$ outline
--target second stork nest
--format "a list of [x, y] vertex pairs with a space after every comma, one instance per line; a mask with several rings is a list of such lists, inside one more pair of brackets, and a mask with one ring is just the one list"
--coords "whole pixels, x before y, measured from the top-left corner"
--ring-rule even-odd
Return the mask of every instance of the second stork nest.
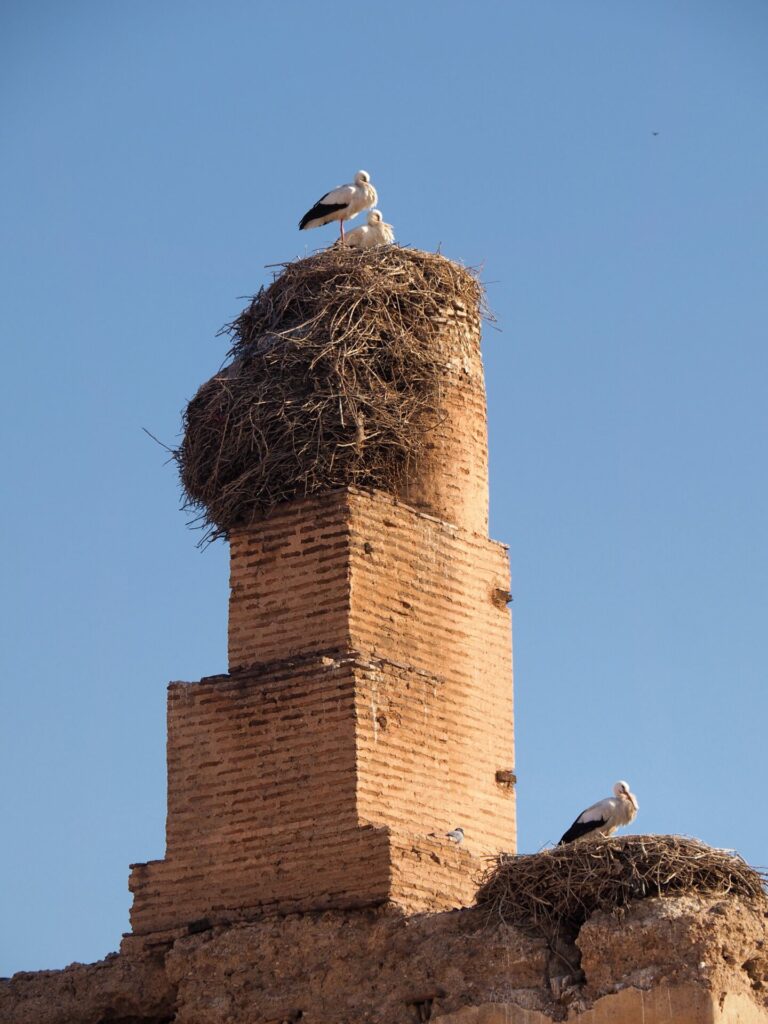
[[697, 840], [679, 836], [630, 836], [611, 839], [599, 839], [560, 846], [532, 855], [502, 855], [486, 875], [477, 894], [476, 903], [491, 915], [513, 925], [555, 929], [562, 925], [579, 928], [595, 910], [611, 910], [639, 899], [662, 896], [739, 897], [766, 906], [765, 877], [735, 853], [711, 848]]
[[209, 540], [227, 534], [230, 528], [262, 518], [280, 501], [350, 484], [396, 490], [428, 442], [446, 366], [441, 340], [447, 316], [474, 320], [482, 297], [478, 279], [468, 270], [440, 255], [389, 245], [365, 251], [336, 247], [288, 264], [227, 329], [233, 338], [230, 364], [203, 385], [185, 410], [183, 441], [176, 454], [186, 498], [185, 507], [196, 512]]

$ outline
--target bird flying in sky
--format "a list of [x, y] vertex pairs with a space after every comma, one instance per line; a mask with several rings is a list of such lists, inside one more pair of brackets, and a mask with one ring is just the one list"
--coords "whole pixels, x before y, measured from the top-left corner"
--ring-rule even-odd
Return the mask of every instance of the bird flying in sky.
[[299, 224], [299, 230], [315, 228], [337, 220], [340, 224], [341, 239], [344, 240], [344, 221], [351, 219], [364, 209], [374, 206], [378, 200], [377, 192], [371, 183], [369, 173], [361, 169], [355, 176], [354, 183], [342, 185], [326, 193], [315, 204], [302, 218]]
[[558, 845], [574, 842], [587, 836], [610, 836], [621, 826], [629, 824], [635, 819], [638, 809], [638, 803], [627, 782], [619, 781], [613, 787], [614, 796], [600, 800], [582, 812], [562, 837]]
[[346, 244], [354, 248], [365, 249], [380, 245], [393, 243], [394, 239], [394, 231], [391, 225], [384, 222], [381, 210], [373, 210], [368, 213], [367, 224], [354, 229], [346, 235]]

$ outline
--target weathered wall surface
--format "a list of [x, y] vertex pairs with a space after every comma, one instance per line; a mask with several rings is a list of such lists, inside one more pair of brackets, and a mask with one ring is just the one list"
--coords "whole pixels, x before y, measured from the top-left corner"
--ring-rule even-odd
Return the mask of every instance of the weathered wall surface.
[[491, 921], [472, 910], [405, 917], [387, 910], [333, 911], [270, 917], [233, 927], [218, 927], [172, 940], [126, 938], [123, 953], [92, 966], [76, 965], [64, 971], [17, 975], [0, 983], [0, 1019], [5, 1024], [158, 1024], [162, 1021], [189, 1024], [411, 1024], [425, 1020], [456, 1024], [543, 1024], [566, 1019], [588, 1024], [765, 1024], [768, 1019], [768, 932], [764, 915], [733, 900], [651, 899], [631, 907], [620, 917], [596, 913], [580, 931], [581, 975], [576, 946], [552, 954], [544, 940]]
[[172, 1021], [176, 1010], [176, 989], [168, 977], [163, 956], [149, 956], [133, 959], [113, 954], [96, 964], [73, 964], [61, 971], [20, 972], [9, 979], [0, 979], [0, 1021], [4, 1024], [102, 1024], [134, 1021], [138, 1024], [157, 1024]]
[[[421, 513], [384, 494], [344, 490], [288, 505], [263, 523], [233, 535], [230, 617], [230, 675], [169, 687], [167, 851], [164, 860], [134, 866], [129, 884], [134, 894], [131, 926], [139, 934], [179, 928], [202, 917], [217, 923], [254, 918], [265, 908], [287, 911], [395, 902], [407, 911], [438, 910], [470, 903], [487, 856], [515, 849], [515, 789], [497, 781], [496, 773], [513, 768], [512, 676], [508, 554], [501, 545]], [[460, 825], [466, 830], [462, 849], [429, 837]]]
[[[723, 993], [716, 995], [707, 989], [692, 985], [672, 986], [665, 983], [648, 991], [629, 988], [599, 998], [592, 1007], [567, 1019], [583, 1024], [764, 1024], [767, 1013], [748, 996]], [[437, 1018], [441, 1024], [551, 1024], [552, 1018], [546, 1013], [504, 1003], [488, 1003], [471, 1007]]]
[[[474, 767], [486, 768], [483, 795], [464, 768], [455, 769], [443, 717], [452, 713], [444, 692], [446, 682], [387, 662], [323, 656], [248, 674], [171, 687], [169, 702], [169, 815], [166, 859], [134, 866], [129, 884], [135, 896], [131, 923], [137, 935], [174, 929], [203, 918], [218, 922], [252, 919], [267, 908], [280, 911], [397, 902], [405, 908], [434, 909], [470, 904], [491, 842], [506, 846], [503, 822], [488, 815], [484, 794], [506, 805], [509, 791], [497, 785], [487, 753], [481, 747]], [[448, 827], [452, 817], [461, 819], [469, 837], [462, 847], [428, 835], [428, 829]], [[407, 738], [409, 730], [422, 729], [428, 721], [437, 738], [415, 757]]]
[[173, 929], [204, 918], [218, 922], [256, 917], [265, 906], [278, 905], [283, 910], [382, 902], [389, 898], [390, 844], [387, 830], [362, 825], [356, 811], [354, 694], [359, 670], [352, 661], [322, 657], [279, 663], [255, 674], [214, 678], [197, 684], [173, 684], [169, 693], [167, 854], [164, 860], [134, 866], [129, 884], [135, 896], [130, 920], [137, 935]]
[[510, 612], [506, 602], [511, 584], [505, 547], [416, 511], [383, 494], [350, 490], [289, 505], [258, 528], [238, 532], [232, 539], [230, 623], [230, 667], [233, 672], [277, 658], [344, 651], [355, 656], [363, 671], [354, 694], [358, 809], [361, 820], [385, 823], [415, 834], [463, 825], [468, 848], [485, 855], [516, 847], [514, 790], [496, 782], [496, 772], [514, 767]]
[[405, 505], [383, 492], [367, 492], [351, 488], [281, 506], [268, 519], [254, 527], [233, 531], [230, 542], [229, 667], [231, 672], [317, 652], [348, 649], [397, 660], [440, 674], [458, 666], [464, 674], [502, 673], [505, 701], [511, 702], [510, 616], [505, 601], [510, 586], [508, 558], [505, 546]]
[[233, 531], [230, 540], [229, 669], [234, 672], [257, 665], [319, 652], [345, 650], [351, 646], [349, 627], [349, 531], [345, 493], [337, 491], [327, 495], [292, 502], [275, 510], [272, 516], [256, 527]]
[[438, 347], [444, 360], [444, 373], [433, 420], [428, 427], [429, 442], [422, 458], [413, 466], [398, 495], [408, 503], [431, 513], [441, 519], [486, 536], [488, 525], [488, 468], [486, 395], [480, 346], [481, 324], [478, 310], [468, 308], [458, 301], [443, 309], [441, 339]]

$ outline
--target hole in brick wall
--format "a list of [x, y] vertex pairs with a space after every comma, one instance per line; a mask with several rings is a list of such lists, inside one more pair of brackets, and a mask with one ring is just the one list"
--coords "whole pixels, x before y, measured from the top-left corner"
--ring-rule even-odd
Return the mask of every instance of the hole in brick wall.
[[416, 998], [407, 1001], [407, 1005], [412, 1008], [412, 1019], [419, 1022], [425, 1022], [430, 1020], [432, 1016], [433, 1006], [434, 1000], [445, 995], [445, 991], [441, 989], [433, 990], [432, 994], [424, 994]]
[[497, 770], [495, 774], [495, 780], [497, 784], [504, 788], [510, 789], [514, 787], [517, 781], [516, 774], [510, 770]]
[[764, 956], [757, 956], [748, 960], [742, 964], [742, 968], [749, 976], [752, 988], [756, 991], [761, 991], [768, 986], [768, 958]]
[[212, 923], [207, 917], [190, 922], [187, 927], [188, 935], [194, 935], [209, 930], [213, 927]]
[[492, 602], [499, 608], [506, 608], [508, 604], [512, 602], [513, 598], [512, 594], [509, 590], [502, 588], [494, 588], [491, 595]]
[[376, 718], [377, 726], [382, 730], [386, 730], [388, 725], [388, 721], [386, 715], [378, 715]]
[[432, 1013], [433, 998], [430, 998], [414, 1004], [417, 1012], [417, 1020], [421, 1022], [428, 1021], [430, 1020]]
[[363, 549], [366, 554], [372, 554], [374, 550], [373, 545], [369, 542], [364, 542]]

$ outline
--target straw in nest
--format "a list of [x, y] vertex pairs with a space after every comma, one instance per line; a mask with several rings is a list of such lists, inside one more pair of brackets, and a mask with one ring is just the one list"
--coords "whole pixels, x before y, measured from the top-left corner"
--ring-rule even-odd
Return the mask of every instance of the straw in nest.
[[648, 897], [697, 895], [711, 897], [737, 897], [766, 904], [765, 876], [750, 866], [733, 852], [714, 849], [697, 840], [678, 836], [626, 836], [612, 839], [598, 839], [560, 846], [532, 855], [502, 855], [486, 875], [477, 894], [476, 904], [507, 923], [525, 927], [532, 925], [549, 932], [561, 926], [578, 928], [595, 910], [608, 910]]
[[284, 500], [350, 484], [396, 490], [427, 444], [448, 356], [442, 350], [446, 308], [464, 317], [474, 317], [482, 298], [480, 284], [470, 271], [438, 254], [389, 246], [362, 251], [336, 247], [287, 265], [227, 329], [233, 338], [229, 364], [199, 389], [184, 413], [184, 441], [175, 453], [188, 508], [194, 512], [209, 540], [226, 534], [233, 526], [253, 522]]

